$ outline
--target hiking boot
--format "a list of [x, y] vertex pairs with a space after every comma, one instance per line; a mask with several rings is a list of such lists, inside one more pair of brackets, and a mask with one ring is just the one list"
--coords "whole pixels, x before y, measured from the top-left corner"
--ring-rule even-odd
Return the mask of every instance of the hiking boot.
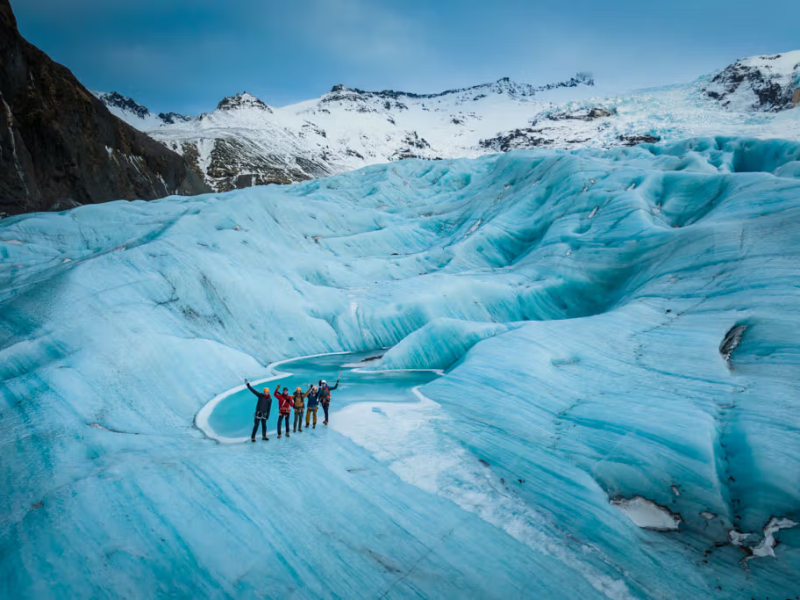
[[279, 440], [280, 438], [281, 440], [282, 436], [280, 433], [277, 437], [278, 437]]
[[302, 428], [303, 427], [299, 428], [298, 432], [302, 432]]
[[316, 427], [316, 423], [315, 423], [312, 428], [315, 429]]
[[287, 432], [285, 437], [288, 438], [290, 437], [290, 434]]
[[328, 425], [328, 421], [324, 421], [323, 424], [327, 426]]
[[256, 438], [254, 437], [252, 437], [251, 440], [251, 442], [256, 442]]
[[270, 439], [266, 436], [262, 436], [262, 440], [267, 441]]

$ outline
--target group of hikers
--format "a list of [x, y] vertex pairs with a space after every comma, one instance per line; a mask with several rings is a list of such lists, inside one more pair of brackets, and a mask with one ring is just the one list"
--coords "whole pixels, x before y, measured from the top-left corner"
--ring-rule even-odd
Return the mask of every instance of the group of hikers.
[[[310, 384], [307, 391], [303, 392], [301, 387], [297, 387], [294, 393], [290, 395], [286, 386], [280, 392], [280, 385], [275, 389], [274, 396], [279, 400], [279, 413], [277, 429], [278, 438], [282, 437], [282, 424], [285, 423], [285, 437], [290, 438], [289, 423], [292, 409], [294, 410], [293, 432], [302, 432], [303, 418], [304, 412], [306, 428], [310, 427], [313, 415], [313, 428], [316, 428], [318, 407], [322, 405], [325, 417], [323, 423], [328, 426], [329, 416], [329, 407], [331, 399], [331, 391], [336, 390], [339, 384], [338, 378], [336, 384], [331, 388], [325, 380], [320, 380], [318, 385]], [[245, 379], [246, 386], [258, 399], [256, 407], [254, 427], [251, 436], [251, 442], [256, 442], [256, 435], [260, 422], [262, 430], [262, 439], [268, 442], [267, 429], [267, 421], [271, 412], [272, 400], [269, 388], [264, 388], [263, 393], [259, 392], [250, 385], [249, 381]]]

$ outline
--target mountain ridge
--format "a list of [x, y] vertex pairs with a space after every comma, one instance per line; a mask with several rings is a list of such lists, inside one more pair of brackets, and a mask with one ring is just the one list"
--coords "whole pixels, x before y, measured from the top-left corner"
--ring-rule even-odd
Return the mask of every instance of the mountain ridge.
[[137, 122], [153, 137], [189, 159], [213, 189], [222, 191], [266, 183], [289, 183], [351, 170], [370, 164], [413, 158], [430, 159], [468, 157], [523, 148], [548, 147], [568, 150], [585, 147], [606, 148], [681, 139], [698, 135], [744, 135], [800, 139], [800, 125], [795, 118], [785, 118], [800, 78], [800, 51], [741, 59], [693, 82], [612, 95], [598, 95], [594, 78], [585, 71], [563, 81], [539, 85], [517, 82], [505, 77], [492, 82], [427, 94], [392, 90], [370, 91], [338, 84], [316, 98], [281, 107], [272, 107], [246, 91], [223, 99], [215, 110], [177, 124], [159, 124], [151, 129], [143, 119]]

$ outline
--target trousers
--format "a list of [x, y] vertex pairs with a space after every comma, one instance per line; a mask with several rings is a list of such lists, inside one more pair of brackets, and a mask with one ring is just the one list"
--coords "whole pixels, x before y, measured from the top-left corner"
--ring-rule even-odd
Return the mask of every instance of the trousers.
[[313, 414], [313, 423], [315, 427], [317, 423], [317, 415], [318, 407], [307, 408], [306, 419], [306, 427], [308, 428], [310, 423], [312, 414]]
[[279, 413], [278, 424], [277, 429], [278, 435], [281, 435], [281, 428], [282, 422], [285, 422], [286, 435], [289, 433], [289, 417], [290, 417], [289, 413]]
[[265, 419], [256, 417], [253, 430], [250, 438], [255, 438], [258, 428], [260, 421], [262, 428], [262, 436], [267, 438], [267, 426], [266, 428], [267, 420]]
[[302, 431], [302, 421], [304, 410], [300, 409], [301, 410], [295, 410], [294, 415], [294, 422], [293, 431], [298, 431], [296, 430]]

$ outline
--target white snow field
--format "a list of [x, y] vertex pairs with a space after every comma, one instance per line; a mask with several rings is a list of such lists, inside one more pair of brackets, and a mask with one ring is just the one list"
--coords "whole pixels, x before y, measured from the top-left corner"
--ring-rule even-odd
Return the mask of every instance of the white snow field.
[[132, 99], [116, 94], [95, 93], [114, 114], [187, 158], [216, 192], [268, 183], [287, 183], [340, 173], [370, 165], [408, 158], [473, 158], [501, 151], [547, 147], [570, 150], [581, 148], [605, 149], [645, 142], [676, 142], [687, 138], [724, 135], [800, 140], [800, 111], [793, 109], [793, 93], [800, 85], [800, 50], [778, 54], [745, 58], [691, 82], [622, 93], [596, 84], [589, 74], [579, 74], [567, 80], [538, 86], [501, 79], [494, 82], [430, 95], [393, 91], [370, 92], [338, 85], [322, 96], [284, 107], [272, 107], [247, 92], [223, 99], [215, 110], [193, 118], [172, 113], [155, 115]]
[[[535, 150], [447, 161], [408, 160], [290, 186], [259, 187], [223, 194], [85, 206], [67, 212], [24, 215], [0, 220], [0, 598], [126, 597], [391, 598], [789, 598], [800, 593], [800, 164], [800, 143], [772, 140], [709, 138], [657, 146], [567, 151]], [[301, 355], [393, 348], [361, 369], [443, 369], [445, 374], [409, 393], [337, 403], [330, 427], [270, 442], [219, 444], [195, 428], [195, 417], [217, 394], [271, 374], [267, 364]]]

